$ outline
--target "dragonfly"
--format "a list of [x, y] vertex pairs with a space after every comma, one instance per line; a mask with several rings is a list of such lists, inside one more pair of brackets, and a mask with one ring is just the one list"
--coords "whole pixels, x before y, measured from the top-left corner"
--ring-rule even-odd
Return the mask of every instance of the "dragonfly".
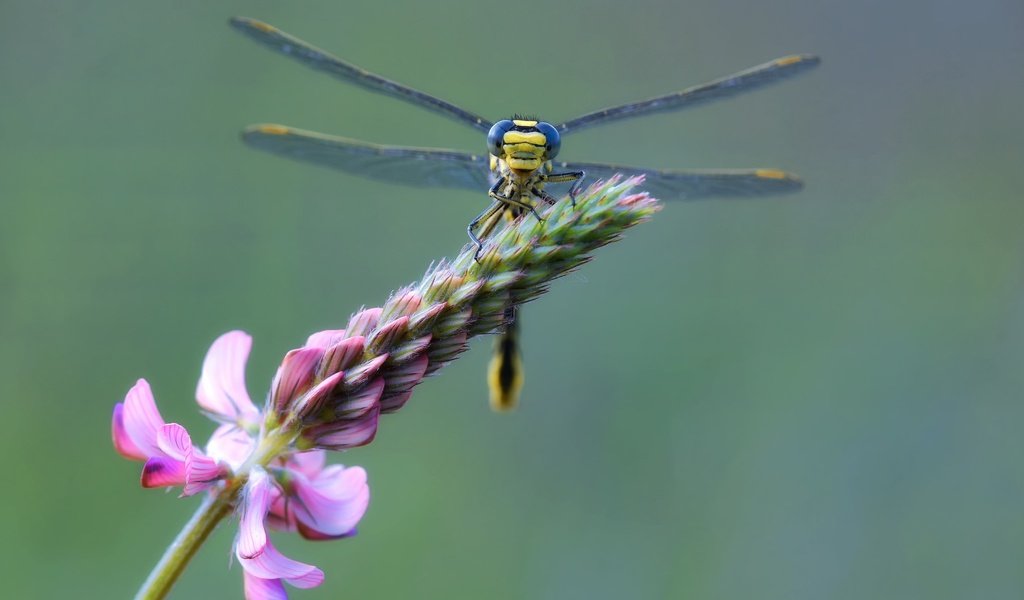
[[[444, 116], [487, 134], [487, 154], [446, 149], [384, 145], [276, 124], [254, 124], [244, 129], [241, 136], [247, 146], [299, 161], [328, 167], [365, 178], [423, 188], [436, 187], [487, 191], [492, 204], [468, 224], [467, 231], [479, 254], [484, 240], [503, 219], [509, 221], [531, 213], [538, 219], [537, 202], [554, 203], [544, 185], [570, 183], [569, 197], [573, 202], [585, 176], [603, 180], [616, 175], [644, 175], [644, 188], [660, 200], [691, 200], [720, 197], [746, 197], [792, 193], [802, 189], [802, 181], [791, 173], [773, 168], [729, 169], [651, 169], [604, 163], [557, 161], [563, 135], [610, 122], [689, 108], [757, 89], [802, 74], [820, 63], [818, 56], [804, 54], [785, 56], [719, 79], [652, 98], [596, 110], [556, 124], [519, 116], [494, 122], [440, 98], [389, 79], [341, 59], [264, 22], [245, 17], [233, 17], [229, 24], [248, 37], [313, 69], [375, 93], [398, 99]], [[513, 307], [506, 312], [504, 329], [499, 333], [488, 369], [488, 383], [491, 407], [500, 412], [516, 407], [524, 380], [519, 338], [521, 320]]]

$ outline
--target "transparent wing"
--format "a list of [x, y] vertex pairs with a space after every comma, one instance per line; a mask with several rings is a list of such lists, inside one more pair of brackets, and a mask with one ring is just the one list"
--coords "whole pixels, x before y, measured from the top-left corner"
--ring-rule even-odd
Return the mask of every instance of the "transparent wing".
[[490, 121], [429, 94], [413, 89], [370, 72], [336, 57], [270, 25], [254, 19], [243, 17], [232, 17], [230, 21], [231, 26], [253, 39], [297, 60], [311, 68], [326, 72], [338, 78], [357, 85], [371, 91], [393, 97], [425, 108], [464, 123], [486, 133], [492, 125]]
[[554, 170], [585, 170], [588, 184], [618, 174], [626, 176], [645, 175], [645, 182], [641, 187], [657, 198], [664, 201], [700, 199], [704, 198], [732, 196], [736, 197], [772, 195], [796, 192], [802, 188], [803, 182], [795, 175], [776, 169], [713, 169], [668, 170], [648, 169], [598, 163], [573, 163], [557, 162], [553, 164]]
[[300, 161], [326, 166], [371, 179], [421, 187], [426, 186], [460, 188], [478, 191], [485, 190], [489, 187], [489, 162], [488, 157], [450, 150], [380, 145], [277, 125], [252, 125], [242, 132], [242, 139], [249, 146]]
[[564, 133], [619, 119], [687, 108], [709, 101], [730, 96], [760, 88], [804, 72], [818, 65], [820, 61], [818, 57], [810, 55], [793, 55], [775, 60], [723, 78], [677, 92], [641, 101], [598, 110], [570, 120], [558, 126], [559, 131]]

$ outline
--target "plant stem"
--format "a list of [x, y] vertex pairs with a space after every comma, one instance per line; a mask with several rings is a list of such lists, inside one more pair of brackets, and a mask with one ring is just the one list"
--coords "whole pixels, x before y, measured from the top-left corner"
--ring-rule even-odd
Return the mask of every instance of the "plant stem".
[[223, 518], [231, 512], [245, 478], [234, 478], [218, 494], [206, 496], [197, 510], [169, 547], [135, 596], [135, 600], [159, 600], [166, 596], [191, 559]]
[[231, 513], [239, 493], [248, 478], [248, 473], [253, 465], [265, 466], [281, 454], [295, 436], [290, 427], [278, 427], [263, 439], [246, 464], [239, 469], [240, 474], [227, 481], [226, 486], [214, 495], [207, 495], [200, 506], [169, 547], [135, 596], [135, 600], [160, 600], [167, 595], [191, 559], [224, 517]]

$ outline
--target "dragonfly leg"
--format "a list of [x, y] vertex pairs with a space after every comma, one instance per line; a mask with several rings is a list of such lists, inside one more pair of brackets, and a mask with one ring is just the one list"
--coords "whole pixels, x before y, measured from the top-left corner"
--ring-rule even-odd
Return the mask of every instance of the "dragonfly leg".
[[[499, 202], [507, 206], [529, 211], [540, 222], [544, 221], [537, 211], [535, 205], [512, 194], [505, 196], [499, 193], [500, 186], [507, 180], [501, 179], [490, 188], [488, 195], [497, 202]], [[515, 211], [515, 216], [518, 216], [518, 211]]]
[[535, 205], [526, 201], [515, 199], [508, 199], [503, 201], [515, 207], [528, 211], [540, 222], [544, 222], [544, 220], [537, 211]]
[[501, 201], [495, 201], [468, 224], [467, 229], [467, 233], [476, 248], [474, 256], [474, 260], [479, 261], [479, 254], [482, 249], [482, 243], [479, 237], [475, 234], [474, 230], [481, 222], [486, 221], [482, 235], [487, 236], [493, 228], [496, 221], [494, 219], [498, 212], [504, 210], [505, 206]]
[[575, 200], [581, 189], [586, 174], [584, 170], [549, 174], [542, 176], [542, 181], [557, 183], [573, 181], [574, 182], [569, 192], [570, 199], [573, 207], [575, 208]]
[[550, 205], [556, 204], [557, 200], [545, 191], [539, 187], [535, 187], [531, 190], [531, 194], [532, 193]]

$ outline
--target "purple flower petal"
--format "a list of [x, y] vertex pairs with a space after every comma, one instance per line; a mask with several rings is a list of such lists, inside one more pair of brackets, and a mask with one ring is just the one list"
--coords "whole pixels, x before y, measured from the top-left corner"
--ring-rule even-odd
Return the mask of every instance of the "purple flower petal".
[[265, 579], [281, 579], [298, 588], [310, 588], [318, 586], [323, 582], [324, 576], [322, 571], [314, 566], [290, 559], [280, 554], [268, 540], [262, 552], [253, 558], [244, 558], [237, 552], [240, 563], [247, 572], [257, 577]]
[[369, 500], [369, 489], [366, 482], [366, 471], [360, 467], [345, 468], [339, 465], [335, 465], [324, 470], [316, 479], [308, 479], [302, 475], [296, 476], [294, 488], [300, 502], [293, 503], [296, 517], [303, 525], [324, 537], [339, 537], [347, 534], [354, 529], [366, 511]]
[[446, 302], [439, 302], [432, 305], [427, 308], [416, 313], [410, 317], [410, 329], [421, 331], [428, 331], [432, 329], [435, 322], [448, 306]]
[[144, 465], [141, 477], [141, 485], [145, 488], [182, 486], [186, 483], [184, 462], [161, 456], [155, 456], [148, 459]]
[[375, 357], [346, 371], [344, 379], [345, 385], [350, 389], [363, 385], [370, 379], [375, 376], [383, 365], [388, 360], [389, 355], [385, 353]]
[[[272, 493], [275, 489], [267, 473], [262, 468], [253, 468], [245, 488], [240, 524], [239, 536], [236, 546], [236, 553], [243, 562], [247, 560], [256, 558], [264, 552], [269, 543], [264, 525], [264, 521], [272, 501]], [[259, 577], [271, 579], [279, 577], [274, 574], [264, 574], [245, 568]]]
[[289, 470], [295, 471], [301, 473], [307, 477], [314, 478], [323, 470], [326, 459], [326, 452], [322, 450], [313, 450], [310, 451], [292, 454], [289, 458], [287, 466]]
[[158, 445], [165, 455], [170, 459], [182, 464], [184, 476], [184, 484], [183, 496], [189, 496], [208, 488], [219, 479], [228, 474], [227, 470], [215, 461], [194, 448], [189, 435], [184, 427], [174, 422], [163, 426], [160, 430], [158, 436]]
[[400, 363], [410, 360], [412, 358], [421, 354], [429, 348], [433, 337], [430, 333], [411, 340], [406, 341], [392, 351], [391, 355], [393, 362]]
[[303, 395], [293, 405], [295, 412], [302, 418], [318, 414], [321, 410], [335, 388], [341, 381], [344, 375], [344, 372], [337, 372], [322, 381]]
[[158, 431], [157, 440], [157, 444], [162, 454], [168, 457], [179, 461], [184, 462], [192, 450], [192, 445], [190, 437], [186, 429], [178, 423], [170, 423], [162, 426]]
[[435, 338], [428, 350], [428, 354], [430, 361], [425, 375], [430, 375], [455, 358], [467, 349], [467, 343], [468, 335], [466, 331], [462, 331], [446, 338]]
[[134, 444], [132, 441], [125, 428], [123, 419], [124, 403], [117, 403], [114, 408], [112, 419], [112, 434], [113, 444], [117, 452], [128, 459], [144, 461], [148, 456]]
[[255, 441], [247, 432], [236, 425], [228, 423], [220, 426], [211, 437], [206, 446], [206, 453], [212, 458], [226, 463], [233, 469], [237, 470], [248, 458], [255, 447]]
[[382, 314], [386, 314], [389, 320], [397, 316], [405, 316], [410, 315], [419, 309], [422, 301], [421, 295], [411, 289], [399, 292], [388, 299], [383, 308]]
[[286, 355], [275, 376], [272, 386], [272, 405], [277, 411], [282, 411], [300, 394], [308, 388], [315, 376], [315, 369], [324, 352], [322, 348], [304, 347], [289, 351]]
[[402, 408], [407, 401], [412, 397], [413, 391], [409, 391], [387, 395], [382, 398], [379, 406], [382, 412], [387, 413], [392, 413], [397, 411]]
[[362, 336], [356, 336], [343, 339], [333, 344], [326, 349], [321, 366], [321, 376], [326, 376], [347, 369], [358, 361], [361, 357], [364, 350], [365, 338]]
[[424, 353], [419, 356], [390, 370], [387, 374], [387, 379], [385, 391], [385, 395], [395, 392], [402, 392], [407, 391], [422, 381], [429, 362], [428, 358]]
[[314, 347], [326, 349], [340, 340], [344, 339], [346, 334], [346, 330], [342, 329], [336, 330], [326, 330], [314, 333], [309, 336], [305, 344], [306, 347]]
[[347, 397], [341, 405], [335, 408], [336, 415], [349, 419], [355, 418], [363, 415], [377, 405], [384, 390], [385, 385], [385, 381], [383, 377], [378, 377], [362, 387], [363, 388]]
[[376, 433], [380, 409], [378, 404], [360, 418], [310, 428], [306, 436], [313, 441], [315, 446], [326, 449], [339, 450], [365, 445], [372, 441]]
[[231, 331], [217, 338], [211, 346], [204, 360], [201, 377], [196, 390], [197, 401], [201, 407], [213, 414], [233, 422], [244, 421], [255, 421], [258, 417], [258, 411], [249, 397], [245, 383], [245, 366], [251, 347], [252, 337], [241, 331]]
[[222, 479], [227, 477], [230, 473], [225, 467], [193, 448], [185, 462], [186, 485], [183, 490], [183, 496], [190, 496], [209, 488]]
[[126, 396], [122, 413], [122, 424], [125, 432], [136, 448], [146, 457], [163, 455], [157, 444], [157, 433], [164, 424], [164, 420], [157, 409], [148, 382], [144, 379], [139, 379], [136, 384], [129, 391]]
[[245, 600], [287, 600], [287, 594], [283, 584], [280, 579], [264, 579], [256, 576], [243, 569], [243, 578], [244, 594]]
[[375, 328], [382, 312], [382, 308], [369, 308], [361, 311], [351, 317], [347, 327], [347, 333], [351, 336], [365, 336]]
[[409, 316], [403, 316], [390, 321], [373, 332], [365, 344], [376, 351], [390, 350], [395, 344], [397, 340], [408, 332]]
[[428, 355], [424, 354], [394, 369], [389, 373], [385, 390], [380, 401], [381, 411], [386, 412], [394, 412], [403, 406], [411, 395], [412, 388], [422, 381], [429, 363]]

